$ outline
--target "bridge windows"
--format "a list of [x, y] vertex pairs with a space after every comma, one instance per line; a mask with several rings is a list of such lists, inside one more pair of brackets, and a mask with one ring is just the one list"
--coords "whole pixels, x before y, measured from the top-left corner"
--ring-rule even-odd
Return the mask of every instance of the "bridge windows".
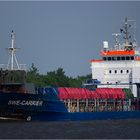
[[128, 56], [126, 56], [126, 60], [130, 60], [130, 57]]
[[121, 60], [126, 60], [124, 56], [123, 57], [122, 55]]
[[111, 57], [107, 57], [107, 60], [110, 61], [111, 61]]
[[130, 60], [134, 60], [134, 56], [132, 56], [131, 55]]
[[121, 60], [121, 59], [118, 55], [117, 60]]
[[113, 59], [114, 61], [117, 60], [117, 57], [112, 57], [112, 61]]
[[111, 56], [113, 57], [109, 56], [111, 57], [103, 57], [103, 60], [106, 61], [125, 61], [134, 60], [134, 56], [120, 56], [122, 57], [118, 56]]

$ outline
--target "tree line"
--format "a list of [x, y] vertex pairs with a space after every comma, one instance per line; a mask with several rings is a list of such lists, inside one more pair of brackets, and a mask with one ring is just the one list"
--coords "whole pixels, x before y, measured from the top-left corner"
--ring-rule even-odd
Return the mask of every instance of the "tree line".
[[38, 86], [45, 86], [62, 87], [80, 87], [87, 79], [91, 79], [91, 74], [89, 74], [85, 76], [77, 76], [76, 78], [70, 77], [66, 75], [64, 70], [62, 69], [64, 68], [57, 68], [59, 69], [52, 71], [46, 73], [48, 74], [40, 74], [37, 68], [34, 64], [33, 62], [32, 65], [30, 69], [28, 70], [27, 75], [27, 82], [33, 83]]

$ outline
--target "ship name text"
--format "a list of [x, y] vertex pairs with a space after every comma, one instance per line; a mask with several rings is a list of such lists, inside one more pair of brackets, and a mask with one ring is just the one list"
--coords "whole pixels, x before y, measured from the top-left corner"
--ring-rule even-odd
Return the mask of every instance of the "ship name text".
[[42, 106], [43, 102], [44, 101], [36, 100], [9, 100], [8, 103], [8, 105], [15, 105], [20, 106], [18, 105], [27, 106]]

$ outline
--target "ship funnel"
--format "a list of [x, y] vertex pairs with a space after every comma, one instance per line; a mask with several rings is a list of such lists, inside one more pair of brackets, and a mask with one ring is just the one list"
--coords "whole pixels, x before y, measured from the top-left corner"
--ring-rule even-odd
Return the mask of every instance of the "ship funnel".
[[103, 41], [103, 49], [106, 50], [109, 48], [108, 41]]

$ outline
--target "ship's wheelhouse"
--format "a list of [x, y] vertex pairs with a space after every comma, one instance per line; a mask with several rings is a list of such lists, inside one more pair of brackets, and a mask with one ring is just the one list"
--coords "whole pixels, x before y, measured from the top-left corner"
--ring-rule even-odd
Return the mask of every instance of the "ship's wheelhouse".
[[[130, 36], [129, 34], [130, 32], [128, 31], [129, 27], [129, 24], [127, 23], [127, 19], [125, 19], [125, 24], [121, 30], [121, 32], [122, 34], [117, 33], [112, 35], [115, 35], [115, 44], [112, 48], [109, 46], [107, 41], [104, 41], [103, 44], [103, 49], [100, 54], [101, 55], [101, 59], [96, 60], [96, 59], [91, 60], [92, 78], [93, 79], [97, 79], [99, 80], [101, 84], [98, 86], [103, 87], [110, 87], [116, 88], [121, 87], [126, 88], [130, 88], [134, 94], [134, 95], [136, 98], [138, 94], [137, 91], [137, 87], [136, 87], [140, 81], [140, 73], [139, 75], [140, 67], [140, 54], [137, 48], [136, 44], [136, 40], [131, 40], [133, 39], [128, 37]], [[121, 35], [122, 35], [125, 40], [122, 44], [118, 40], [118, 36]]]

